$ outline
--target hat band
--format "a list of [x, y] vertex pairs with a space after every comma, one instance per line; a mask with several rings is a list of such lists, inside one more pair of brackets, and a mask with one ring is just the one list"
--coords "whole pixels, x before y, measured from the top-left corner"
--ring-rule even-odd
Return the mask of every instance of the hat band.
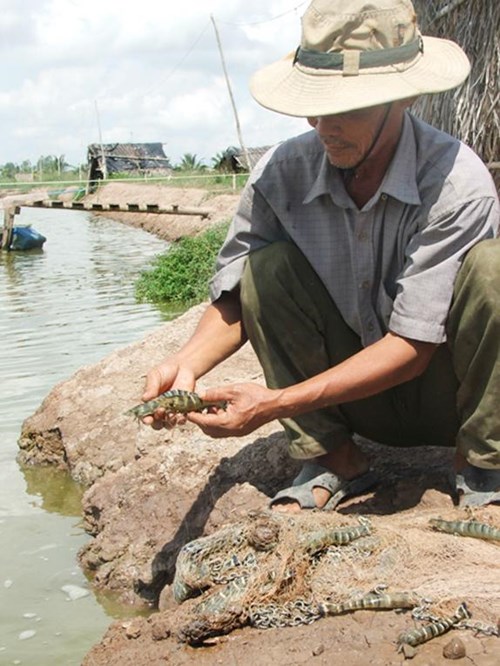
[[[398, 47], [367, 51], [347, 50], [343, 52], [320, 52], [299, 46], [294, 57], [293, 65], [298, 63], [306, 67], [317, 69], [344, 70], [344, 73], [358, 73], [357, 69], [380, 67], [401, 63], [415, 58], [419, 53], [423, 53], [423, 40], [419, 37], [413, 41]], [[352, 72], [353, 56], [355, 56], [356, 63], [355, 70]], [[346, 72], [346, 68], [351, 71]]]

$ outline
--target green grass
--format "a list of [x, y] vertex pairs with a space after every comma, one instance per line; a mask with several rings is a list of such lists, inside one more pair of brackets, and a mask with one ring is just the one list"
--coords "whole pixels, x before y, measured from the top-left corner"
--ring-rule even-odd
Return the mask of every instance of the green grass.
[[99, 186], [103, 186], [108, 182], [113, 181], [124, 182], [128, 181], [154, 185], [161, 185], [167, 187], [196, 188], [205, 189], [209, 191], [223, 191], [227, 190], [240, 191], [245, 185], [250, 174], [232, 174], [208, 170], [194, 170], [190, 171], [182, 170], [173, 170], [171, 176], [166, 176], [154, 175], [146, 177], [139, 176], [135, 173], [117, 172], [109, 175], [107, 180], [98, 181]]
[[185, 237], [170, 246], [166, 254], [158, 256], [154, 261], [150, 269], [143, 271], [136, 282], [136, 296], [139, 301], [155, 303], [177, 303], [189, 306], [204, 301], [208, 296], [208, 283], [213, 274], [217, 254], [224, 240], [229, 226], [229, 221], [214, 226], [196, 237]]
[[[170, 187], [188, 187], [201, 188], [209, 190], [229, 190], [240, 191], [247, 182], [249, 174], [229, 174], [207, 169], [206, 171], [180, 171], [174, 170], [170, 176], [164, 176], [152, 175], [147, 177], [132, 173], [123, 172], [110, 174], [107, 180], [98, 180], [97, 185], [104, 186], [109, 182], [132, 182], [144, 184], [159, 185]], [[85, 187], [87, 183], [86, 173], [80, 178], [78, 173], [67, 172], [61, 174], [53, 173], [44, 173], [41, 178], [36, 176], [34, 180], [29, 182], [18, 182], [13, 178], [0, 178], [0, 188], [10, 189], [14, 187], [28, 191], [41, 186], [51, 184], [67, 185], [78, 184]]]

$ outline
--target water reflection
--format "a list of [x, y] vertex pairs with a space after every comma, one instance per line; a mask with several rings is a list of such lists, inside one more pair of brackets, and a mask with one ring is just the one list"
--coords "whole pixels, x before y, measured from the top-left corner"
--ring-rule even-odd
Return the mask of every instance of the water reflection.
[[[16, 462], [17, 442], [23, 420], [34, 412], [56, 383], [71, 376], [79, 367], [96, 362], [115, 349], [139, 339], [169, 316], [152, 306], [135, 302], [133, 285], [137, 276], [156, 254], [165, 251], [167, 244], [143, 232], [108, 220], [91, 218], [84, 212], [35, 209], [23, 209], [19, 222], [30, 224], [47, 238], [43, 250], [24, 252], [0, 252], [0, 540], [0, 663], [38, 666], [42, 664], [79, 665], [84, 655], [103, 633], [110, 620], [108, 613], [120, 611], [108, 599], [103, 607], [98, 603], [77, 563], [77, 554], [88, 538], [81, 528], [81, 489], [63, 472], [50, 468], [29, 468], [20, 470]], [[68, 590], [80, 592], [68, 597]]]
[[32, 505], [40, 507], [45, 511], [71, 517], [81, 517], [82, 511], [81, 502], [84, 490], [82, 486], [74, 482], [71, 477], [66, 471], [51, 467], [29, 466], [22, 466], [21, 471], [25, 481], [25, 492], [36, 499]]

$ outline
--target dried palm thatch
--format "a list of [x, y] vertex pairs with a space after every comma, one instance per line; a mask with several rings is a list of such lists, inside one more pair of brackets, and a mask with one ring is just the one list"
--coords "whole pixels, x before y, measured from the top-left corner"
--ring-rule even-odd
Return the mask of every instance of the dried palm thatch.
[[418, 15], [421, 31], [425, 34], [454, 40], [462, 47], [471, 60], [472, 70], [466, 82], [456, 90], [443, 94], [423, 97], [414, 105], [414, 112], [428, 122], [461, 139], [473, 148], [490, 167], [498, 187], [500, 184], [500, 3], [489, 0], [413, 0]]

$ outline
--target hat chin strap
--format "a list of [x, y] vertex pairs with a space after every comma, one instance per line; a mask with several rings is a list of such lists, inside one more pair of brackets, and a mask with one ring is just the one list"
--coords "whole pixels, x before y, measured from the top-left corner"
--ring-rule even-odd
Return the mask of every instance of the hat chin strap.
[[358, 162], [354, 166], [344, 169], [340, 169], [345, 182], [349, 182], [352, 178], [356, 177], [356, 171], [372, 154], [379, 140], [387, 122], [392, 105], [392, 101], [386, 104], [386, 109], [373, 139], [368, 149]]

